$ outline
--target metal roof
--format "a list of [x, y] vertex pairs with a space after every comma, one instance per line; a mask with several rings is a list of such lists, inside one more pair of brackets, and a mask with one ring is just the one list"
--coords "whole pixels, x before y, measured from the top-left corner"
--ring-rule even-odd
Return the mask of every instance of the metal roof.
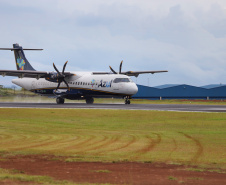
[[183, 84], [166, 84], [157, 86], [153, 87], [156, 88], [160, 89], [172, 87], [181, 85]]
[[226, 84], [208, 84], [210, 85], [200, 86], [200, 87], [208, 89], [215, 88], [219, 87], [226, 86]]
[[164, 85], [152, 87], [151, 87], [140, 85], [136, 85], [138, 86], [138, 90], [137, 94], [133, 96], [133, 98], [142, 99], [226, 99], [226, 85], [208, 85], [200, 87], [193, 86], [184, 84], [168, 84]]

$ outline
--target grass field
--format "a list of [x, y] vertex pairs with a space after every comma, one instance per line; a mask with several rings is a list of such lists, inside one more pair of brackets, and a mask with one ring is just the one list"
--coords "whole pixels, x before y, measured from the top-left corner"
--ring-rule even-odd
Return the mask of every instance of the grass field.
[[160, 162], [172, 164], [182, 164], [195, 165], [206, 168], [208, 167], [220, 169], [226, 169], [226, 113], [203, 113], [181, 112], [136, 111], [122, 110], [105, 110], [53, 109], [10, 109], [0, 108], [0, 150], [1, 156], [10, 155], [45, 154], [49, 154], [59, 156], [65, 156], [66, 162], [77, 161], [98, 161], [107, 162], [128, 161], [151, 162]]

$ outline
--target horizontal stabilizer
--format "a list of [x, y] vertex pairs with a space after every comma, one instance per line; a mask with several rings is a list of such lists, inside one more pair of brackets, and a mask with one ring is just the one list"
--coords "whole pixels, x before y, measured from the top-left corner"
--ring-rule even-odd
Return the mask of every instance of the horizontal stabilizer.
[[[52, 74], [52, 72], [41, 71], [25, 70], [0, 70], [0, 75], [5, 76], [16, 76], [20, 78], [26, 77], [39, 79], [40, 78], [49, 78]], [[64, 75], [67, 77], [73, 76], [75, 74], [68, 72], [64, 72]]]
[[[12, 50], [10, 51], [17, 50], [21, 50], [21, 48], [0, 48], [0, 50]], [[31, 49], [27, 48], [29, 49], [23, 48], [23, 50], [44, 50], [42, 49]]]

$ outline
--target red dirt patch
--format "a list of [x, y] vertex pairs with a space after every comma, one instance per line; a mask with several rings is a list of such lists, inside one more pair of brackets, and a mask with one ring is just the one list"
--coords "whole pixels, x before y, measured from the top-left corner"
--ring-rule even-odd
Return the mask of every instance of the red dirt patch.
[[[64, 162], [65, 158], [53, 156], [33, 155], [28, 156], [23, 156], [3, 157], [7, 160], [0, 160], [0, 168], [9, 169], [14, 169], [22, 171], [26, 174], [31, 175], [43, 175], [52, 177], [57, 180], [66, 180], [71, 181], [77, 183], [101, 183], [124, 184], [141, 184], [146, 185], [153, 184], [157, 185], [174, 184], [188, 184], [195, 185], [193, 184], [207, 185], [226, 184], [226, 173], [207, 172], [209, 171], [202, 172], [198, 172], [185, 170], [190, 167], [175, 165], [171, 165], [159, 163], [146, 163], [126, 162], [112, 163], [90, 162]], [[5, 184], [4, 181], [0, 181], [0, 184]], [[57, 158], [60, 160], [55, 160]]]

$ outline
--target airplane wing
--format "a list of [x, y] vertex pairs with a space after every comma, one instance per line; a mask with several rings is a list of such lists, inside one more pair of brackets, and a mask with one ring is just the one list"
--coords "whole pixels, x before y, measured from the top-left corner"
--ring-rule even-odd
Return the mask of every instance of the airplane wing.
[[[163, 70], [161, 71], [132, 71], [122, 72], [119, 74], [123, 74], [129, 76], [135, 76], [136, 77], [140, 74], [144, 74], [149, 73], [154, 74], [154, 73], [169, 72], [167, 70]], [[103, 72], [93, 72], [93, 75], [109, 74], [116, 74], [118, 73]]]
[[124, 74], [128, 76], [135, 76], [136, 78], [139, 74], [143, 74], [152, 73], [150, 74], [165, 72], [169, 72], [167, 70], [163, 70], [161, 71], [133, 71], [121, 72], [121, 74]]
[[[41, 71], [25, 70], [0, 70], [0, 75], [5, 76], [15, 76], [21, 78], [26, 77], [39, 79], [40, 78], [44, 78], [49, 77], [50, 74], [51, 76], [51, 72]], [[64, 72], [65, 76], [69, 76], [73, 75], [73, 74], [69, 72]]]

